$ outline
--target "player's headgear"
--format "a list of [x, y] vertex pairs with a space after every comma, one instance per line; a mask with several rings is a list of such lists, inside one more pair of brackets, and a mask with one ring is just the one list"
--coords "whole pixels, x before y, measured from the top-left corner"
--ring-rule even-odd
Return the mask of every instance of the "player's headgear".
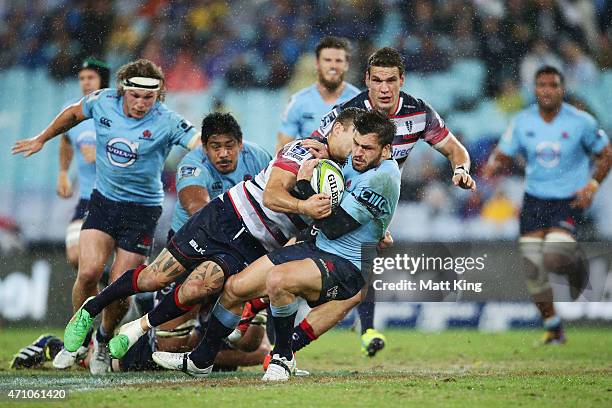
[[100, 85], [101, 89], [110, 87], [110, 66], [105, 62], [92, 57], [89, 57], [84, 60], [80, 67], [79, 72], [85, 69], [90, 69], [96, 71], [100, 77]]
[[156, 78], [142, 77], [136, 76], [129, 78], [125, 78], [122, 82], [124, 89], [138, 89], [156, 91], [160, 89], [161, 84], [161, 80]]
[[126, 90], [139, 90], [156, 91], [158, 100], [163, 102], [165, 95], [165, 86], [164, 75], [162, 69], [150, 60], [144, 59], [139, 59], [130, 62], [120, 67], [117, 73], [117, 88], [119, 97], [124, 95]]

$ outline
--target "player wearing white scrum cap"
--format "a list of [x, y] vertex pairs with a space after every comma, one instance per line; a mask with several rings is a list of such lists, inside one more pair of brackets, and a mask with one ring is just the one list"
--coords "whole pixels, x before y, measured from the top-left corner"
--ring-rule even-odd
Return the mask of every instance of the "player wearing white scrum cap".
[[[96, 135], [96, 180], [81, 233], [79, 248], [79, 269], [72, 293], [73, 308], [76, 312], [87, 298], [97, 293], [97, 287], [107, 259], [114, 253], [114, 259], [110, 272], [110, 282], [114, 281], [126, 271], [142, 265], [150, 253], [155, 229], [162, 210], [163, 193], [161, 175], [163, 165], [172, 145], [181, 145], [186, 148], [196, 147], [200, 142], [196, 129], [182, 117], [169, 109], [162, 103], [165, 93], [163, 70], [149, 60], [140, 59], [123, 65], [117, 73], [117, 89], [102, 89], [94, 92], [66, 108], [38, 135], [30, 139], [17, 141], [13, 148], [13, 154], [22, 153], [27, 157], [41, 150], [46, 142], [89, 118], [94, 119]], [[110, 361], [107, 346], [116, 326], [127, 310], [128, 302], [118, 302], [107, 309], [94, 339], [94, 353], [89, 370], [96, 375], [110, 370]], [[88, 342], [83, 342], [69, 352], [64, 350], [57, 355], [53, 365], [59, 368], [67, 368], [87, 352]]]

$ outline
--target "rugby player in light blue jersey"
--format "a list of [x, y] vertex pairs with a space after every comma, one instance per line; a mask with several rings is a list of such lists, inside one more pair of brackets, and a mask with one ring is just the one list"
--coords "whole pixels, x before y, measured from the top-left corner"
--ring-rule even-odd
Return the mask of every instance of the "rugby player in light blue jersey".
[[360, 92], [356, 87], [344, 81], [344, 77], [349, 68], [350, 51], [348, 42], [344, 39], [335, 37], [325, 37], [317, 45], [315, 51], [316, 60], [317, 82], [308, 87], [301, 90], [293, 95], [283, 114], [281, 126], [278, 133], [276, 152], [288, 143], [296, 139], [308, 138], [318, 127], [322, 118], [336, 105], [344, 103]]
[[[114, 253], [110, 274], [111, 283], [127, 270], [142, 264], [150, 253], [155, 229], [160, 215], [163, 196], [161, 173], [165, 159], [173, 145], [180, 145], [186, 148], [197, 146], [199, 138], [195, 129], [189, 122], [166, 107], [162, 102], [165, 94], [164, 77], [160, 68], [150, 61], [142, 59], [123, 65], [117, 75], [118, 89], [104, 89], [92, 93], [65, 109], [38, 135], [30, 139], [17, 141], [13, 147], [13, 154], [22, 153], [27, 157], [41, 150], [47, 141], [90, 118], [94, 119], [96, 134], [96, 180], [82, 228], [79, 247], [79, 270], [72, 294], [73, 309], [76, 313], [87, 298], [97, 293], [97, 285], [109, 256]], [[107, 372], [111, 365], [106, 345], [112, 336], [115, 327], [127, 310], [127, 302], [118, 302], [106, 309], [94, 340], [94, 354], [89, 370], [95, 374]], [[86, 352], [87, 343], [72, 351], [75, 357]]]
[[178, 199], [173, 214], [171, 228], [168, 235], [168, 240], [175, 234], [192, 215], [213, 199], [242, 181], [251, 179], [267, 166], [272, 157], [263, 149], [254, 143], [243, 142], [242, 132], [239, 125], [231, 114], [225, 113], [211, 113], [202, 120], [201, 146], [186, 154], [179, 164], [176, 175], [176, 188]]
[[[270, 299], [275, 331], [275, 345], [263, 381], [287, 381], [296, 369], [292, 349], [292, 336], [298, 304], [296, 298], [303, 297], [312, 307], [334, 300], [348, 299], [358, 294], [366, 284], [366, 271], [362, 269], [362, 262], [373, 254], [361, 249], [366, 243], [376, 246], [384, 237], [398, 202], [400, 190], [400, 171], [397, 162], [391, 158], [391, 145], [396, 131], [395, 125], [379, 110], [361, 113], [355, 120], [352, 152], [349, 163], [344, 166], [343, 173], [346, 180], [346, 189], [339, 206], [332, 210], [331, 215], [315, 222], [320, 231], [315, 242], [304, 242], [274, 250], [269, 254], [258, 259], [241, 272], [228, 278], [221, 296], [211, 315], [204, 339], [190, 354], [159, 352], [153, 354], [153, 360], [166, 369], [179, 370], [198, 377], [208, 376], [223, 339], [231, 333], [239, 322], [244, 304], [247, 300], [267, 295]], [[297, 176], [299, 194], [312, 197], [315, 193], [309, 183], [316, 161], [303, 163]]]
[[[81, 228], [95, 180], [95, 152], [96, 136], [94, 122], [91, 118], [80, 123], [62, 135], [60, 146], [60, 170], [57, 182], [57, 194], [64, 199], [73, 196], [73, 188], [68, 173], [73, 157], [76, 157], [77, 171], [77, 177], [79, 189], [79, 200], [70, 223], [67, 228], [65, 241], [66, 247], [66, 256], [69, 264], [78, 269], [78, 243]], [[83, 96], [109, 86], [110, 74], [109, 66], [105, 62], [92, 58], [88, 58], [83, 62], [78, 75], [79, 83]]]
[[[579, 296], [587, 282], [588, 275], [576, 243], [577, 228], [583, 223], [585, 210], [589, 208], [599, 185], [608, 174], [612, 161], [612, 151], [608, 137], [591, 115], [563, 102], [565, 88], [563, 76], [555, 67], [545, 66], [538, 70], [535, 77], [535, 89], [537, 104], [525, 109], [517, 115], [490, 158], [484, 173], [485, 178], [491, 177], [500, 170], [511, 166], [513, 157], [520, 155], [525, 159], [525, 192], [520, 218], [520, 233], [519, 246], [524, 259], [527, 288], [542, 317], [546, 331], [542, 344], [558, 344], [566, 342], [560, 318], [556, 314], [553, 302], [553, 293], [547, 276], [548, 272], [567, 275], [571, 296], [575, 299]], [[590, 168], [593, 155], [595, 159], [594, 172]]]

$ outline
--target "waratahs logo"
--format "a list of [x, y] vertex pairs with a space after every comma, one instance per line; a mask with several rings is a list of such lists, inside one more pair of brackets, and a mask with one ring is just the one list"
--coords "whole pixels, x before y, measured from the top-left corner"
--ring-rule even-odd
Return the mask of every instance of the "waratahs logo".
[[107, 144], [106, 149], [107, 157], [112, 164], [118, 167], [123, 167], [123, 168], [131, 166], [136, 160], [138, 156], [137, 152], [138, 148], [138, 143], [135, 143], [123, 138], [112, 138]]

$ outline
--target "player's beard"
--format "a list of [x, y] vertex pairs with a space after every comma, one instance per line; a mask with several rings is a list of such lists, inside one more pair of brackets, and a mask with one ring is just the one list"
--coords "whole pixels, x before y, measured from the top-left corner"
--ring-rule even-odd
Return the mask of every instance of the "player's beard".
[[318, 73], [318, 80], [321, 85], [329, 92], [332, 93], [334, 92], [340, 87], [344, 80], [344, 73], [343, 73], [337, 77], [339, 78], [335, 81], [330, 81], [326, 79], [322, 73]]
[[[374, 159], [369, 162], [367, 162], [363, 168], [357, 168], [355, 165], [355, 159], [353, 156], [353, 161], [352, 165], [355, 170], [361, 173], [363, 173], [369, 170], [378, 166], [381, 161], [382, 157], [382, 151], [381, 153], [378, 157]], [[359, 163], [360, 167], [362, 163]]]

